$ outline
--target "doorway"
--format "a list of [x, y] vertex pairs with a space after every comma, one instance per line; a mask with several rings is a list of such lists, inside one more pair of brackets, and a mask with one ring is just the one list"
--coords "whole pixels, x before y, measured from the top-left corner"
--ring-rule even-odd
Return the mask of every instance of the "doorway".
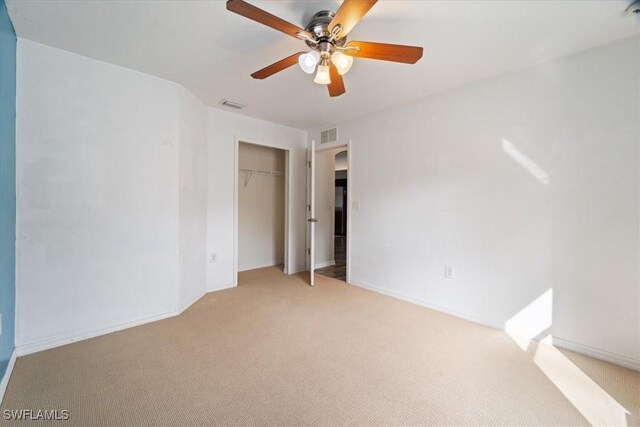
[[274, 147], [240, 141], [237, 142], [236, 216], [236, 273], [259, 268], [276, 266], [285, 272], [287, 260], [287, 247], [288, 163], [288, 151]]
[[[317, 153], [317, 169], [316, 178], [318, 211], [324, 210], [323, 202], [327, 203], [326, 207], [329, 214], [325, 216], [328, 223], [326, 227], [318, 227], [316, 236], [319, 253], [324, 246], [329, 255], [329, 262], [317, 264], [317, 273], [343, 281], [347, 281], [347, 247], [348, 225], [348, 151], [344, 147]], [[318, 213], [319, 221], [323, 214]]]
[[329, 207], [333, 212], [333, 227], [325, 229], [326, 236], [316, 238], [320, 239], [324, 238], [327, 242], [333, 240], [332, 251], [332, 259], [329, 265], [319, 268], [316, 272], [323, 275], [347, 282], [347, 237], [348, 193], [348, 173], [347, 150], [339, 149], [326, 152], [328, 158], [333, 156], [333, 175], [326, 176], [318, 178], [327, 179], [333, 188], [333, 205]]

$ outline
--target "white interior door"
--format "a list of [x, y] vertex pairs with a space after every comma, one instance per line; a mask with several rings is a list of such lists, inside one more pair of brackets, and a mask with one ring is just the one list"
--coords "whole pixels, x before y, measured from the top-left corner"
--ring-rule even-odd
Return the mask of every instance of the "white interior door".
[[315, 141], [312, 140], [308, 158], [309, 160], [308, 166], [309, 178], [308, 180], [309, 184], [308, 216], [309, 230], [309, 247], [308, 251], [309, 257], [309, 265], [310, 279], [309, 284], [314, 287], [315, 256], [315, 225], [317, 221], [315, 214], [315, 145]]

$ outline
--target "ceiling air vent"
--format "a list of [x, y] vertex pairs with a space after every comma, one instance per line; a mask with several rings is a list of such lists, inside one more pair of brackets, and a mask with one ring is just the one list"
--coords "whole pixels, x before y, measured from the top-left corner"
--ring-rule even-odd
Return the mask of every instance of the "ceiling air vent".
[[338, 140], [338, 132], [337, 127], [335, 128], [328, 129], [321, 131], [321, 144], [332, 142], [334, 142]]
[[220, 105], [231, 108], [240, 110], [246, 107], [245, 105], [232, 101], [224, 99], [220, 103]]

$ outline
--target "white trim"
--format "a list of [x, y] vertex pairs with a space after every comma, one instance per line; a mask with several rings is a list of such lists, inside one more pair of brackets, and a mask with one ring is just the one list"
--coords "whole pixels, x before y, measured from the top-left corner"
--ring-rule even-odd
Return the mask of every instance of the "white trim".
[[316, 263], [314, 269], [318, 269], [330, 266], [334, 266], [336, 264], [335, 260], [330, 260], [332, 261], [329, 261], [321, 263]]
[[0, 405], [2, 402], [12, 373], [17, 357], [17, 352], [14, 347], [8, 364], [5, 373], [0, 382]]
[[292, 204], [289, 203], [290, 191], [290, 158], [290, 150], [285, 150], [285, 190], [285, 200], [284, 223], [284, 230], [285, 234], [284, 239], [284, 261], [283, 272], [286, 276], [290, 270], [289, 253], [290, 247], [289, 238], [290, 232], [289, 225], [292, 212], [291, 211]]
[[238, 286], [238, 198], [239, 200], [238, 185], [239, 155], [239, 143], [242, 142], [260, 146], [278, 149], [285, 151], [285, 210], [284, 263], [283, 271], [287, 274], [291, 274], [292, 269], [290, 263], [291, 257], [289, 252], [292, 250], [293, 246], [290, 241], [292, 234], [292, 201], [293, 197], [289, 194], [292, 187], [292, 177], [290, 161], [290, 154], [291, 148], [275, 142], [265, 141], [257, 141], [254, 139], [241, 137], [236, 135], [234, 138], [234, 152], [233, 207], [233, 287]]
[[300, 265], [296, 267], [296, 269], [287, 273], [288, 275], [292, 275], [308, 271], [306, 264], [304, 265]]
[[352, 197], [354, 184], [352, 176], [352, 167], [353, 147], [350, 139], [346, 143], [347, 153], [347, 208], [347, 228], [345, 238], [346, 236], [346, 282], [350, 284], [351, 272], [351, 258], [352, 236], [353, 236], [352, 229], [352, 220], [354, 212], [352, 205], [353, 200]]
[[22, 356], [50, 349], [96, 337], [142, 325], [169, 318], [179, 316], [208, 293], [228, 289], [236, 286], [232, 284], [212, 289], [209, 289], [190, 301], [188, 304], [177, 311], [167, 312], [127, 322], [114, 326], [102, 328], [91, 329], [62, 334], [30, 343], [17, 345], [13, 352], [18, 356]]
[[[238, 273], [241, 273], [246, 271], [250, 271], [258, 269], [273, 267], [276, 268], [282, 265], [282, 262], [276, 262], [276, 264], [273, 263], [273, 261], [269, 261], [271, 262], [267, 262], [262, 265], [256, 265], [244, 270], [239, 271]], [[282, 270], [285, 275], [289, 275], [284, 271], [284, 267]], [[223, 285], [223, 289], [226, 288]]]
[[208, 293], [208, 291], [204, 291], [190, 301], [184, 306], [180, 308], [178, 313], [177, 315], [181, 314], [185, 311], [195, 303]]
[[350, 284], [375, 292], [402, 300], [427, 308], [467, 320], [476, 323], [496, 329], [502, 330], [504, 328], [486, 319], [468, 315], [428, 301], [418, 299], [387, 289], [365, 284], [353, 282], [349, 282]]
[[552, 336], [552, 342], [554, 347], [558, 347], [608, 362], [628, 368], [633, 370], [640, 371], [640, 360], [637, 360], [589, 346], [577, 343], [554, 336]]
[[347, 137], [347, 139], [338, 140], [333, 142], [321, 144], [317, 144], [316, 147], [315, 151], [318, 152], [329, 150], [332, 150], [338, 148], [349, 148], [351, 143], [351, 139]]
[[334, 142], [316, 145], [315, 151], [318, 152], [340, 148], [345, 148], [347, 152], [347, 203], [349, 204], [347, 207], [347, 228], [346, 237], [347, 241], [346, 250], [346, 282], [351, 284], [351, 270], [352, 224], [353, 213], [352, 204], [353, 186], [352, 169], [353, 147], [351, 138], [346, 138]]
[[30, 343], [16, 345], [17, 356], [22, 356], [42, 351], [72, 343], [119, 331], [133, 327], [172, 317], [179, 315], [179, 311], [167, 312], [152, 316], [138, 319], [109, 327], [101, 328], [89, 329], [61, 334]]
[[238, 201], [239, 197], [238, 193], [239, 155], [239, 138], [235, 136], [234, 145], [234, 158], [233, 181], [233, 271], [232, 286], [236, 287], [238, 284]]
[[[553, 346], [568, 350], [600, 360], [608, 362], [638, 371], [640, 371], [640, 361], [589, 346], [552, 336], [552, 342]], [[348, 282], [351, 284], [378, 293], [402, 300], [440, 312], [451, 315], [486, 326], [499, 330], [504, 331], [504, 324], [500, 325], [486, 319], [480, 318], [462, 313], [437, 304], [407, 296], [401, 293], [378, 287], [354, 282]]]
[[209, 293], [224, 290], [233, 288], [237, 286], [237, 284], [235, 284], [231, 283], [233, 284], [224, 285], [219, 287], [213, 288], [208, 289], [207, 293]]

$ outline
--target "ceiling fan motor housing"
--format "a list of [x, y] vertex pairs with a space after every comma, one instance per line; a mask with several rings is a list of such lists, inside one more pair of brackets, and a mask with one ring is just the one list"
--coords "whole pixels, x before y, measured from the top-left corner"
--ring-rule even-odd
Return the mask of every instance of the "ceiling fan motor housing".
[[331, 45], [331, 52], [333, 51], [335, 46], [341, 47], [345, 45], [347, 37], [334, 38], [329, 30], [329, 26], [332, 20], [335, 16], [335, 13], [327, 10], [324, 10], [316, 13], [305, 28], [305, 31], [312, 35], [317, 44], [310, 41], [306, 41], [306, 44], [313, 49], [322, 51]]

